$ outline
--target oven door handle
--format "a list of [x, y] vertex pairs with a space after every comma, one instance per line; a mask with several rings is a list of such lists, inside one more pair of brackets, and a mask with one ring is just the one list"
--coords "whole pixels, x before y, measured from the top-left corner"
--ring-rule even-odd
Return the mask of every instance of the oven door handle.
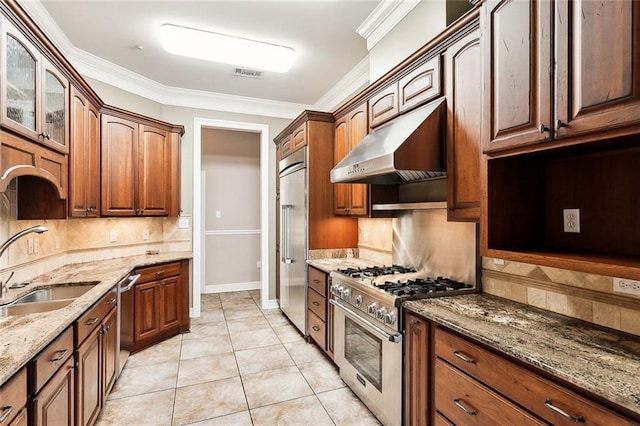
[[402, 336], [400, 333], [390, 334], [378, 327], [374, 324], [368, 322], [361, 319], [358, 313], [347, 307], [335, 299], [330, 299], [330, 303], [339, 308], [349, 315], [351, 319], [372, 330], [383, 337], [390, 342], [395, 343], [400, 343], [402, 340]]

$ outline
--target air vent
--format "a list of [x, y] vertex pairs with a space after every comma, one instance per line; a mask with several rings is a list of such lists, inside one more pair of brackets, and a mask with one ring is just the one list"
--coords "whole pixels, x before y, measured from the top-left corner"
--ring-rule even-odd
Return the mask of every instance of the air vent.
[[255, 78], [262, 78], [263, 74], [263, 72], [261, 71], [249, 69], [238, 68], [234, 68], [234, 75], [237, 76]]

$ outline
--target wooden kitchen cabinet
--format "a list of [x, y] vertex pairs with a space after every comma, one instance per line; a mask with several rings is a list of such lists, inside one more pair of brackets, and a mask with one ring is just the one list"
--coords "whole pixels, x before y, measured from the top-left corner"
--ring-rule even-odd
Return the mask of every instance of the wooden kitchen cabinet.
[[74, 324], [76, 339], [75, 351], [76, 367], [75, 381], [76, 397], [75, 407], [76, 411], [75, 417], [77, 426], [84, 426], [94, 424], [115, 381], [117, 366], [116, 362], [119, 352], [116, 341], [117, 325], [117, 288], [114, 287], [80, 317]]
[[640, 96], [640, 71], [638, 64], [640, 41], [640, 5], [636, 2], [607, 2], [573, 1], [525, 2], [492, 0], [483, 5], [482, 22], [485, 87], [484, 93], [483, 146], [484, 152], [489, 153], [575, 137], [583, 137], [566, 143], [577, 143], [638, 132]]
[[10, 20], [2, 16], [2, 97], [1, 101], [2, 109], [0, 120], [1, 125], [33, 141], [63, 153], [68, 153], [69, 137], [68, 119], [69, 115], [69, 81], [51, 62]]
[[431, 423], [431, 392], [430, 365], [431, 355], [429, 322], [406, 311], [404, 319], [405, 329], [405, 367], [404, 372], [405, 394], [404, 410], [405, 414], [405, 424], [409, 426], [427, 425]]
[[481, 92], [482, 84], [480, 36], [477, 30], [462, 38], [448, 48], [444, 55], [447, 107], [447, 220], [452, 221], [469, 221], [478, 222], [480, 218], [481, 183], [480, 181], [481, 137], [479, 125], [482, 121], [482, 100]]
[[[336, 117], [335, 122], [334, 147], [334, 165], [338, 164], [368, 133], [368, 111], [366, 102]], [[360, 216], [364, 216], [368, 214], [368, 185], [364, 184], [352, 184], [338, 183], [334, 185], [334, 207], [336, 215]]]
[[100, 121], [99, 108], [86, 96], [72, 85], [71, 92], [71, 135], [69, 159], [69, 195], [68, 204], [70, 217], [97, 217], [100, 213]]
[[333, 323], [332, 306], [329, 302], [330, 298], [329, 283], [330, 280], [328, 274], [309, 265], [308, 270], [308, 291], [307, 295], [308, 317], [308, 333], [312, 340], [328, 355], [333, 359]]
[[394, 82], [375, 95], [370, 98], [368, 102], [369, 113], [369, 126], [373, 128], [397, 116], [399, 112], [398, 87], [398, 83]]
[[28, 377], [29, 382], [28, 386], [31, 397], [31, 412], [29, 416], [33, 425], [60, 425], [75, 426], [75, 400], [73, 342], [73, 327], [69, 327], [29, 362]]
[[179, 166], [179, 137], [184, 131], [183, 127], [175, 128], [161, 122], [146, 122], [144, 117], [135, 116], [124, 111], [109, 107], [101, 113], [101, 155], [102, 173], [101, 196], [103, 216], [179, 216], [179, 189], [180, 185]]
[[134, 352], [177, 334], [188, 330], [189, 326], [188, 308], [189, 298], [185, 266], [181, 261], [149, 267], [136, 269], [135, 273], [142, 275], [134, 288], [134, 332], [132, 352]]
[[11, 426], [20, 424], [21, 416], [27, 417], [25, 408], [27, 404], [27, 373], [26, 368], [22, 368], [8, 381], [0, 387], [0, 426]]

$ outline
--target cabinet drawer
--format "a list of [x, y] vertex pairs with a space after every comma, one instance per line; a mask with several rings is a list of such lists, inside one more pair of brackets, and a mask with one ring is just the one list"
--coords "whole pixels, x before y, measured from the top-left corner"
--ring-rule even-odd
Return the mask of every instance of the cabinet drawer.
[[315, 291], [309, 288], [308, 295], [308, 305], [309, 309], [315, 313], [321, 320], [326, 322], [326, 298], [319, 294]]
[[76, 347], [80, 345], [93, 330], [98, 327], [101, 321], [112, 309], [116, 307], [117, 301], [117, 287], [114, 287], [82, 315], [74, 324], [76, 336]]
[[180, 275], [181, 271], [181, 264], [178, 262], [174, 263], [170, 263], [164, 264], [148, 267], [136, 269], [135, 273], [141, 275], [141, 276], [138, 282], [139, 284], [157, 280], [162, 279], [168, 277]]
[[447, 419], [440, 413], [436, 412], [434, 418], [434, 426], [456, 426], [452, 423]]
[[326, 274], [319, 270], [309, 266], [308, 271], [308, 281], [309, 288], [314, 290], [323, 297], [327, 297], [326, 290]]
[[68, 327], [67, 329], [35, 357], [31, 360], [32, 378], [32, 394], [37, 393], [43, 386], [57, 371], [73, 353], [73, 331], [72, 327]]
[[620, 415], [564, 387], [550, 381], [508, 360], [490, 352], [464, 339], [438, 328], [436, 332], [435, 352], [438, 357], [443, 359], [524, 407], [545, 420], [556, 425], [575, 425], [576, 421], [561, 414], [562, 411], [576, 418], [582, 417], [582, 423], [586, 425], [604, 424], [629, 425], [634, 424]]
[[326, 348], [326, 326], [325, 322], [320, 319], [316, 314], [309, 310], [308, 313], [308, 329], [309, 335], [324, 351]]
[[19, 372], [14, 375], [11, 379], [0, 387], [0, 426], [7, 426], [16, 417], [22, 408], [26, 406], [27, 398], [27, 377], [26, 368], [22, 368]]
[[517, 406], [438, 358], [435, 367], [435, 378], [436, 384], [444, 382], [444, 386], [436, 386], [435, 399], [435, 408], [455, 424], [469, 424], [540, 425], [545, 424]]
[[[28, 411], [26, 407], [25, 406], [18, 414], [11, 423], [10, 426], [28, 426]], [[4, 425], [6, 423], [0, 423], [0, 425]]]

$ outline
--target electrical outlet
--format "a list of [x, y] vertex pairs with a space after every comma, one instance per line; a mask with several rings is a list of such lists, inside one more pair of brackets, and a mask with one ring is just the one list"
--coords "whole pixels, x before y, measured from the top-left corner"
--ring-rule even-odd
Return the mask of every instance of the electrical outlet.
[[259, 259], [256, 263], [256, 267], [259, 268], [261, 268], [261, 262]]
[[563, 209], [563, 225], [565, 233], [580, 233], [580, 209]]
[[495, 258], [494, 257], [493, 262], [496, 265], [504, 265], [505, 261], [503, 260], [505, 259]]
[[143, 229], [142, 235], [142, 239], [146, 241], [147, 239], [148, 241], [150, 237], [149, 234], [149, 230], [147, 229]]
[[619, 278], [613, 278], [613, 290], [616, 292], [631, 294], [640, 296], [640, 281], [636, 280], [627, 279]]
[[117, 241], [117, 234], [115, 230], [111, 230], [109, 234], [109, 241], [112, 242], [112, 243]]
[[33, 240], [34, 246], [33, 248], [34, 254], [38, 254], [40, 250], [40, 243], [38, 238], [34, 238]]
[[27, 254], [30, 255], [34, 253], [34, 239], [28, 239], [27, 242]]
[[188, 219], [184, 218], [180, 218], [178, 222], [178, 228], [181, 229], [188, 229], [189, 225]]
[[363, 231], [363, 243], [365, 243], [365, 244], [369, 242], [368, 233], [367, 231]]
[[215, 211], [215, 217], [217, 218], [221, 218], [221, 211]]

